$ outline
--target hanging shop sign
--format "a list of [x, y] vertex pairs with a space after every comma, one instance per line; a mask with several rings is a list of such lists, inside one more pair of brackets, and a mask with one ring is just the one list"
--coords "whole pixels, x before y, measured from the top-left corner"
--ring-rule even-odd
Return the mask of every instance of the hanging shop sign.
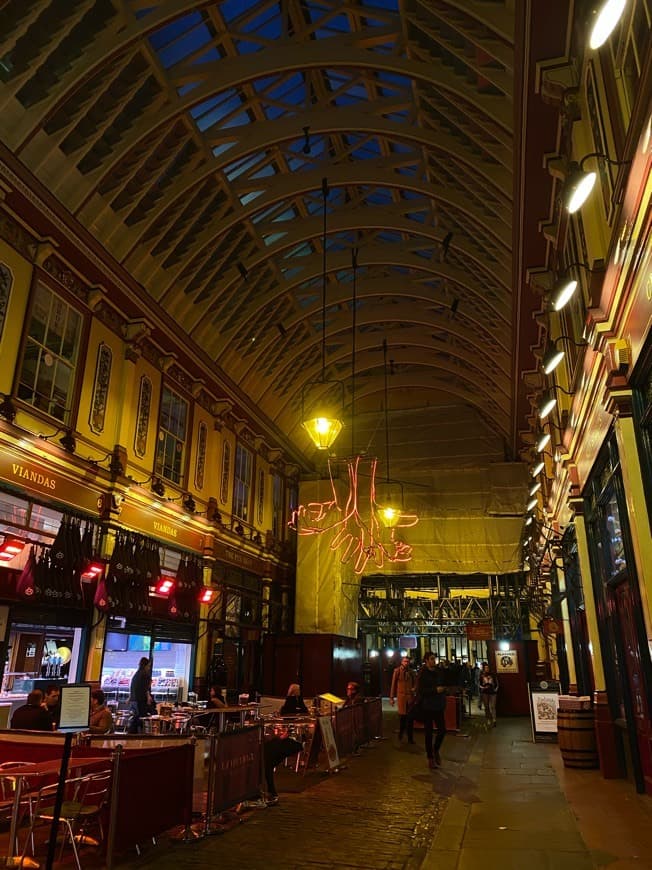
[[203, 553], [204, 541], [204, 536], [183, 523], [162, 515], [152, 509], [142, 507], [125, 501], [121, 506], [120, 515], [120, 524], [131, 529], [142, 533], [149, 537], [169, 542], [177, 547]]
[[0, 477], [12, 486], [17, 487], [39, 496], [65, 503], [91, 513], [97, 513], [97, 503], [98, 491], [89, 487], [87, 482], [82, 483], [70, 480], [54, 470], [51, 466], [32, 458], [13, 451], [4, 444], [0, 453]]
[[260, 576], [270, 576], [270, 564], [265, 560], [256, 557], [234, 547], [231, 547], [219, 541], [215, 541], [214, 548], [214, 556], [218, 560]]
[[556, 635], [563, 634], [563, 624], [560, 620], [550, 617], [545, 617], [543, 620], [542, 631], [544, 636]]
[[491, 640], [493, 637], [493, 630], [491, 624], [481, 624], [467, 623], [465, 627], [466, 629], [466, 636], [468, 640], [482, 641]]

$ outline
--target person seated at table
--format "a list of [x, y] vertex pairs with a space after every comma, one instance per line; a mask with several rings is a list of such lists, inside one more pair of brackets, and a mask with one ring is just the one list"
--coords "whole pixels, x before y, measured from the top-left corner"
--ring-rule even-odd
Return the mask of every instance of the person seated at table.
[[346, 707], [353, 706], [362, 703], [364, 699], [364, 694], [359, 683], [353, 681], [349, 681], [346, 688], [346, 699], [343, 706]]
[[44, 731], [52, 731], [54, 726], [52, 717], [48, 711], [43, 707], [43, 691], [36, 689], [29, 693], [26, 704], [18, 708], [14, 713], [11, 720], [11, 729], [18, 729]]
[[280, 709], [279, 714], [284, 716], [295, 715], [308, 714], [308, 710], [302, 697], [300, 684], [291, 684], [288, 689], [286, 700]]
[[46, 686], [43, 703], [45, 708], [50, 714], [54, 723], [55, 730], [59, 727], [61, 713], [60, 690], [59, 684], [51, 683]]
[[93, 734], [100, 734], [111, 733], [114, 729], [114, 725], [112, 713], [107, 707], [105, 693], [101, 690], [94, 690], [91, 694], [91, 710], [89, 731]]
[[226, 705], [224, 701], [222, 691], [220, 687], [214, 685], [209, 688], [209, 697], [207, 707], [207, 709], [225, 707]]

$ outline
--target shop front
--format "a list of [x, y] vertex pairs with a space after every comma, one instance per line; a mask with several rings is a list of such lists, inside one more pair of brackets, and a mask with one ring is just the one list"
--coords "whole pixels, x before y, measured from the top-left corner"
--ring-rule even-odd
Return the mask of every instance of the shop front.
[[[145, 506], [124, 503], [119, 514], [120, 525], [112, 525], [113, 549], [108, 561], [104, 590], [97, 589], [96, 605], [104, 615], [101, 662], [99, 680], [111, 704], [121, 710], [128, 706], [131, 679], [142, 657], [152, 660], [152, 694], [154, 702], [176, 704], [192, 698], [200, 594], [203, 588], [202, 559], [204, 536], [181, 520]], [[129, 576], [125, 576], [124, 565], [129, 565]]]
[[611, 718], [615, 726], [615, 761], [622, 771], [633, 779], [638, 791], [652, 793], [652, 729], [650, 701], [650, 655], [646, 637], [641, 596], [628, 518], [622, 473], [615, 436], [611, 435], [607, 440], [598, 458], [585, 493], [585, 515], [591, 562], [591, 571]]
[[287, 630], [287, 617], [289, 610], [289, 596], [285, 575], [279, 566], [239, 548], [215, 540], [215, 562], [212, 573], [212, 582], [217, 590], [217, 596], [207, 615], [207, 627], [210, 651], [207, 682], [226, 690], [230, 700], [236, 701], [239, 695], [260, 691], [262, 687], [262, 642], [264, 633]]
[[31, 689], [83, 679], [90, 627], [95, 572], [101, 568], [97, 556], [101, 531], [97, 513], [97, 501], [102, 491], [92, 480], [84, 483], [75, 480], [73, 474], [49, 461], [46, 446], [39, 456], [21, 450], [17, 445], [2, 442], [0, 452], [0, 594], [2, 675], [0, 701], [7, 709], [20, 706]]

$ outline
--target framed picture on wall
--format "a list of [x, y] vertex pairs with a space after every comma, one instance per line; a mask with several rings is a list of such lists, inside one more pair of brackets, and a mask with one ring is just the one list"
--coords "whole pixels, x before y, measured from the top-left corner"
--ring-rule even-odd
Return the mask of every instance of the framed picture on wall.
[[519, 673], [518, 654], [517, 650], [508, 649], [510, 650], [496, 650], [495, 654], [496, 662], [496, 674], [515, 673]]

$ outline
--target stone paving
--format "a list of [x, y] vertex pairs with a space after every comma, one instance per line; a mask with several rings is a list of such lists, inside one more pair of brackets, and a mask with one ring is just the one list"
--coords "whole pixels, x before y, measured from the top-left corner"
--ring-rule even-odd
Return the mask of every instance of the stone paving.
[[158, 869], [219, 867], [225, 870], [292, 870], [296, 868], [356, 868], [362, 870], [417, 870], [421, 867], [451, 796], [464, 800], [473, 799], [473, 784], [459, 775], [468, 756], [475, 737], [448, 735], [442, 749], [443, 763], [441, 770], [430, 771], [427, 766], [420, 732], [416, 733], [417, 745], [399, 744], [395, 733], [398, 718], [391, 708], [384, 717], [386, 738], [362, 750], [359, 756], [348, 759], [346, 769], [334, 774], [310, 773], [304, 777], [284, 768], [278, 768], [276, 778], [281, 801], [275, 806], [253, 811], [225, 832], [188, 844], [160, 844], [121, 866]]

